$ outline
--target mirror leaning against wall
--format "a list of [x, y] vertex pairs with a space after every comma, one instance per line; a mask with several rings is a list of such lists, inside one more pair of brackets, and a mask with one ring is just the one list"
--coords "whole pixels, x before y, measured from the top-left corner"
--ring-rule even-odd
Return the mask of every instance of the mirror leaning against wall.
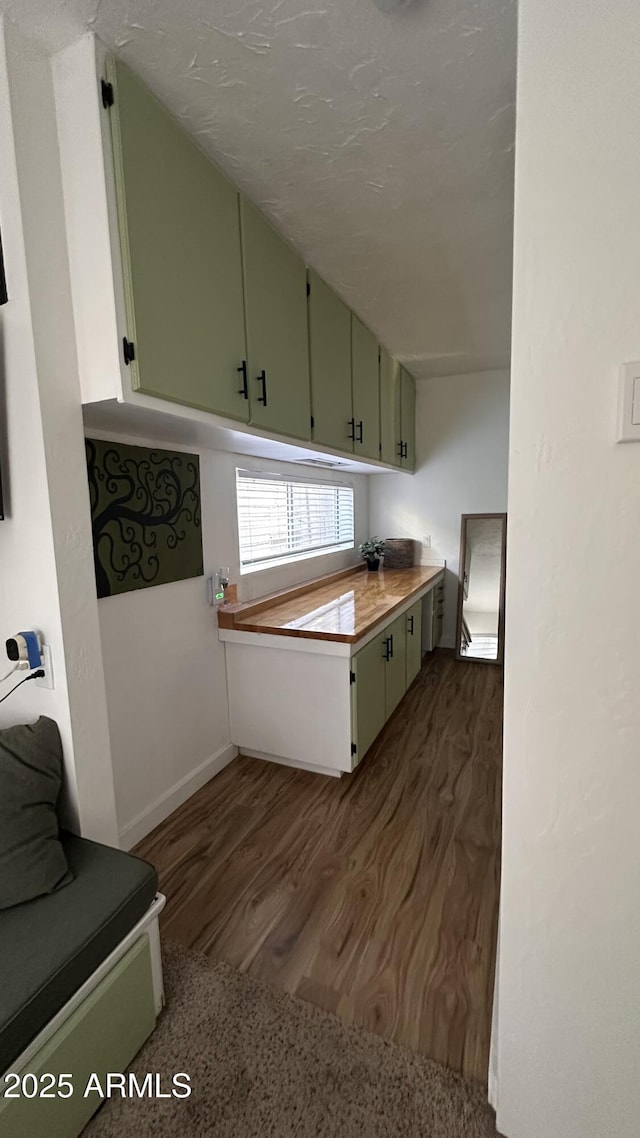
[[462, 515], [459, 589], [457, 619], [456, 659], [502, 663], [504, 647], [504, 609], [506, 553], [506, 514], [476, 514]]

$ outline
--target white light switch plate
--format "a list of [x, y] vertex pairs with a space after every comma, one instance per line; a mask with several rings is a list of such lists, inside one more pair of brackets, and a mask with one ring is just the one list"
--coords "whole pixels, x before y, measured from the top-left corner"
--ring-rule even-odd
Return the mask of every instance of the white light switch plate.
[[617, 442], [623, 442], [640, 441], [640, 361], [622, 365], [620, 371], [619, 386], [618, 425]]

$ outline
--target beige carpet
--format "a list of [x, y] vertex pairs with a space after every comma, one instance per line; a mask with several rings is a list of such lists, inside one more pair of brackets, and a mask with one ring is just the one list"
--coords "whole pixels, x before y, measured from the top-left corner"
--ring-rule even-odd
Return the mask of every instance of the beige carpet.
[[194, 1093], [188, 1099], [112, 1100], [105, 1104], [84, 1133], [92, 1138], [301, 1138], [496, 1138], [494, 1115], [485, 1102], [485, 1091], [429, 1060], [383, 1040], [301, 1000], [276, 991], [222, 963], [211, 963], [205, 958], [165, 944], [165, 979], [168, 1002], [158, 1027], [137, 1058], [132, 1068], [139, 1078], [147, 1072], [161, 1072], [164, 1090], [175, 1072], [189, 1073]]

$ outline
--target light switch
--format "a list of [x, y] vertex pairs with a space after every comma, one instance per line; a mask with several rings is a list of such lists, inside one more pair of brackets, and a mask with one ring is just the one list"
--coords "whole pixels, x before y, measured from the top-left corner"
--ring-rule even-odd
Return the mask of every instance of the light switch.
[[635, 376], [633, 380], [632, 414], [632, 426], [640, 426], [640, 377]]
[[618, 429], [617, 442], [623, 442], [640, 441], [640, 362], [623, 364], [620, 370], [618, 416]]

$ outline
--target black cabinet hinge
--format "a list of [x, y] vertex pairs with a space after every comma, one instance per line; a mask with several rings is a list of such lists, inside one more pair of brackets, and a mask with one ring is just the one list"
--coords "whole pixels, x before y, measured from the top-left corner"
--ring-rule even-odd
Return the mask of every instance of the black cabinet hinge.
[[8, 301], [8, 293], [7, 286], [4, 263], [1, 234], [0, 235], [0, 305], [5, 305]]
[[356, 681], [356, 673], [352, 671], [350, 671], [350, 683], [351, 685], [355, 683]]
[[103, 78], [101, 81], [101, 96], [103, 105], [106, 110], [114, 105], [114, 89], [112, 83]]
[[308, 298], [311, 294], [311, 286], [310, 282], [307, 281], [306, 288], [306, 294]]
[[357, 753], [357, 746], [354, 742], [351, 745], [351, 755], [356, 755]]
[[136, 359], [135, 351], [135, 345], [125, 337], [123, 337], [123, 353], [124, 361], [127, 366]]

